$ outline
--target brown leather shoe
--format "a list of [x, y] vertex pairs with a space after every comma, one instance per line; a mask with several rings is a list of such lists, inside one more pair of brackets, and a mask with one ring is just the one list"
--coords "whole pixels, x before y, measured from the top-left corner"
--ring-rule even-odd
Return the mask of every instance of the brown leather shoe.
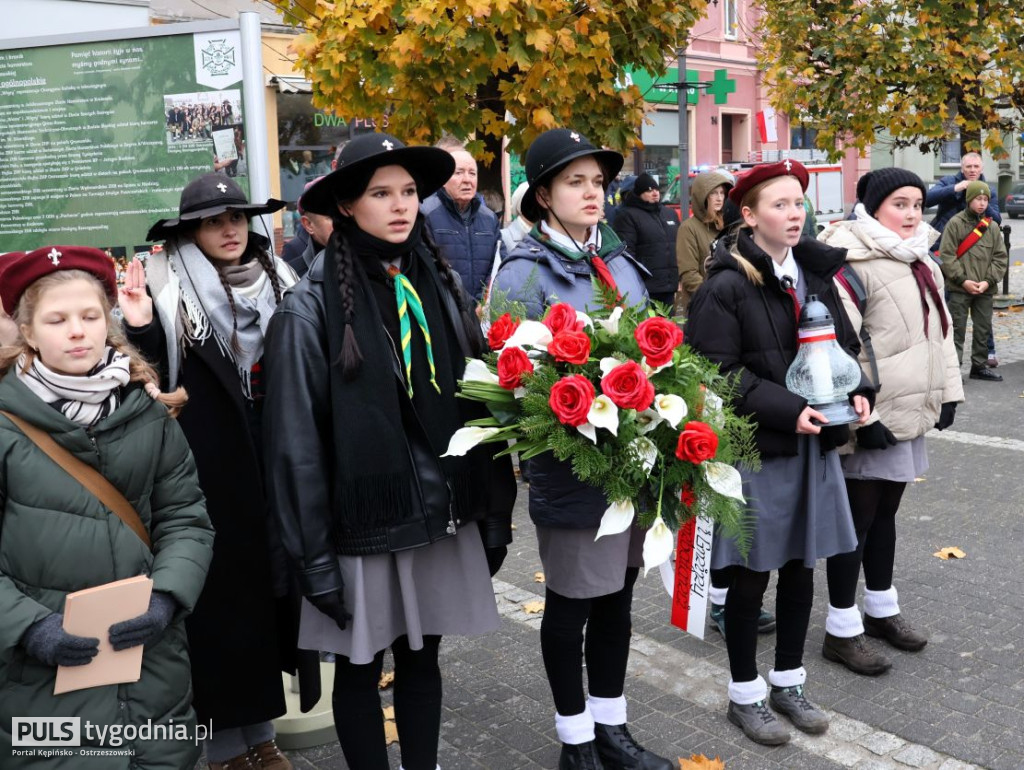
[[293, 765], [281, 751], [274, 740], [269, 740], [249, 748], [249, 756], [253, 766], [259, 770], [293, 770]]
[[900, 613], [886, 618], [875, 618], [868, 615], [864, 615], [864, 623], [865, 633], [869, 636], [884, 639], [893, 646], [899, 649], [912, 652], [920, 650], [926, 646], [928, 638], [907, 624]]
[[822, 653], [825, 659], [843, 664], [852, 672], [867, 676], [878, 676], [889, 670], [892, 664], [884, 655], [875, 651], [869, 647], [863, 634], [847, 638], [837, 637], [826, 632]]
[[245, 753], [232, 758], [222, 763], [209, 763], [209, 770], [258, 770], [258, 766], [252, 762], [250, 753]]

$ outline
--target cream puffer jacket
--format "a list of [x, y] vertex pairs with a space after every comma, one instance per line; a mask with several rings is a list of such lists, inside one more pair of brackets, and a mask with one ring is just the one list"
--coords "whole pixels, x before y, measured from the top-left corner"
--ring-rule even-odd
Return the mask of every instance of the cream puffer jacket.
[[[865, 287], [867, 294], [862, 313], [848, 291], [840, 285], [839, 289], [850, 321], [859, 334], [863, 324], [869, 332], [877, 364], [880, 387], [870, 422], [880, 420], [901, 441], [914, 439], [930, 430], [938, 419], [943, 403], [964, 401], [962, 380], [953, 342], [952, 322], [948, 321], [948, 331], [943, 338], [940, 314], [950, 317], [944, 301], [936, 308], [931, 297], [926, 300], [930, 309], [926, 336], [921, 293], [909, 264], [889, 253], [870, 236], [871, 227], [863, 221], [842, 221], [831, 225], [819, 235], [819, 239], [831, 246], [847, 249], [847, 264], [854, 268]], [[941, 271], [931, 258], [923, 254], [941, 298], [944, 285]], [[859, 359], [865, 374], [872, 376], [868, 354], [863, 347]], [[929, 243], [938, 233], [928, 233]], [[846, 451], [856, 448], [852, 441]], [[921, 228], [931, 228], [922, 222]]]

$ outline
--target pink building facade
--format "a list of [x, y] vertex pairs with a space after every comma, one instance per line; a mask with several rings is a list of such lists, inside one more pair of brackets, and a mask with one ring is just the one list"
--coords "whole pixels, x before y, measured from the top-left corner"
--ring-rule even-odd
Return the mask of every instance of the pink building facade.
[[[814, 134], [795, 119], [774, 112], [769, 100], [770, 93], [756, 62], [757, 47], [754, 35], [760, 10], [749, 0], [718, 0], [717, 4], [709, 4], [707, 16], [692, 28], [686, 53], [687, 82], [698, 82], [699, 88], [689, 89], [687, 102], [689, 161], [690, 171], [719, 167], [738, 168], [747, 164], [789, 157], [810, 163], [825, 163], [824, 154], [814, 150]], [[679, 119], [675, 89], [663, 87], [679, 81], [675, 60], [668, 74], [654, 83], [647, 73], [633, 73], [633, 82], [643, 90], [649, 108], [648, 123], [639, 129], [644, 146], [635, 157], [635, 170], [655, 174], [666, 190], [679, 171]], [[849, 150], [838, 165], [843, 181], [834, 180], [837, 190], [841, 185], [844, 210], [852, 208], [857, 177], [870, 169], [870, 157], [859, 158], [856, 150]]]

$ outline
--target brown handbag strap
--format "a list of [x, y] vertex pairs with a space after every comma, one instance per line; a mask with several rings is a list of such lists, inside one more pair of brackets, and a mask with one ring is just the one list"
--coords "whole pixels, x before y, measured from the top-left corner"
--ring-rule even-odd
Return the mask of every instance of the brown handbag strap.
[[76, 480], [110, 510], [140, 538], [147, 548], [152, 549], [151, 540], [137, 512], [128, 500], [103, 475], [59, 445], [49, 434], [9, 412], [0, 410], [0, 414], [8, 419], [57, 465]]

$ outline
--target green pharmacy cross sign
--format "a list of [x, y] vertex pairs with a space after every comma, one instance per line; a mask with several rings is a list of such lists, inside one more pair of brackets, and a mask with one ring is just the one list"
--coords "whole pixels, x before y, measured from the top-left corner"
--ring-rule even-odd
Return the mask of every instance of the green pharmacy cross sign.
[[[663, 77], [655, 78], [647, 71], [626, 71], [633, 84], [637, 86], [647, 102], [675, 104], [677, 100], [676, 91], [679, 87], [678, 68], [671, 66]], [[686, 69], [687, 104], [698, 104], [699, 91], [703, 89], [714, 96], [714, 104], [726, 104], [730, 93], [735, 93], [737, 88], [736, 80], [728, 77], [728, 70], [718, 69], [714, 71], [713, 80], [709, 82], [702, 82], [698, 71]]]

